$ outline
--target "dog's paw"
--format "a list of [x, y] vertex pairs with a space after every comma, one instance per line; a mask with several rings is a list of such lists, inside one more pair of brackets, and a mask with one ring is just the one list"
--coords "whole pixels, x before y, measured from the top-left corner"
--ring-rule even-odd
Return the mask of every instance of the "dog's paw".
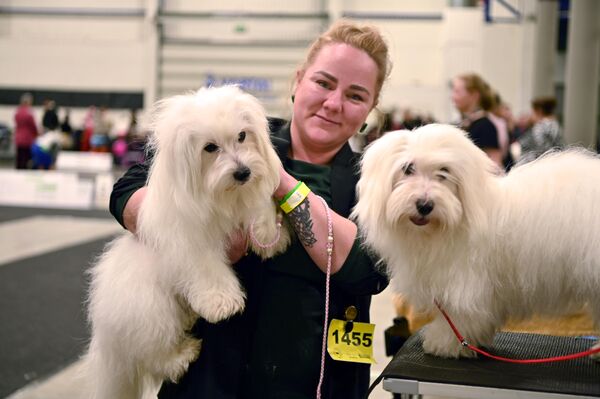
[[457, 358], [461, 357], [470, 358], [477, 358], [477, 353], [462, 345], [453, 334], [448, 334], [444, 329], [437, 330], [435, 324], [431, 324], [423, 330], [423, 348], [425, 353], [440, 357], [449, 358]]
[[250, 225], [250, 244], [252, 251], [258, 255], [263, 259], [267, 259], [285, 251], [289, 245], [291, 240], [290, 236], [289, 227], [280, 214], [276, 219], [273, 213], [266, 216], [261, 216]]
[[201, 317], [211, 323], [216, 323], [228, 318], [237, 313], [241, 313], [245, 307], [245, 295], [236, 278], [235, 281], [228, 284], [217, 284], [191, 302], [192, 309]]
[[284, 252], [288, 247], [291, 241], [291, 237], [288, 228], [284, 222], [277, 232], [272, 232], [270, 237], [263, 232], [255, 233], [255, 238], [261, 243], [272, 243], [273, 245], [266, 247], [260, 246], [255, 242], [251, 242], [252, 251], [258, 255], [263, 259], [267, 259]]
[[476, 358], [477, 354], [473, 351], [463, 346], [456, 342], [454, 342], [444, 345], [434, 339], [424, 339], [423, 344], [423, 348], [425, 353], [440, 357], [447, 358], [457, 358], [461, 357], [468, 358]]
[[183, 374], [188, 370], [189, 364], [197, 358], [200, 352], [202, 341], [191, 337], [185, 337], [181, 343], [176, 349], [171, 358], [162, 365], [165, 378], [175, 383], [176, 383]]

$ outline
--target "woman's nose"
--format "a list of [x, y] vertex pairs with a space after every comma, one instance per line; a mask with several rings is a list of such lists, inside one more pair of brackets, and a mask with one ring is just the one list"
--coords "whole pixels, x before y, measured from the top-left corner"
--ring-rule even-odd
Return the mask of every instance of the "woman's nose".
[[337, 111], [341, 110], [342, 104], [342, 93], [337, 90], [333, 90], [329, 92], [327, 97], [324, 103], [324, 106], [328, 109], [333, 111]]

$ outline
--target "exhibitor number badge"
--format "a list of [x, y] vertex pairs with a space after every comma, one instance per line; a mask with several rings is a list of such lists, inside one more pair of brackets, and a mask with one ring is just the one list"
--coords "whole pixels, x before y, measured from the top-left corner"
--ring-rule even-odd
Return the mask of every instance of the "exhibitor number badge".
[[347, 321], [332, 319], [329, 327], [328, 334], [327, 351], [334, 360], [372, 364], [376, 362], [373, 356], [373, 336], [375, 325], [367, 323], [351, 322], [352, 328], [349, 332], [346, 326]]

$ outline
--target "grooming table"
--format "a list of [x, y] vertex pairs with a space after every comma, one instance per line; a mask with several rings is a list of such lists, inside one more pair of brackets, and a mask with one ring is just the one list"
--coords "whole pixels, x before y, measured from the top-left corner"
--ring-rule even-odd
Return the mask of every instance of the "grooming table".
[[[436, 357], [423, 353], [420, 333], [415, 333], [402, 347], [383, 371], [383, 389], [395, 393], [413, 395], [423, 394], [457, 398], [532, 399], [548, 399], [587, 398], [600, 397], [600, 363], [592, 360], [588, 357], [559, 362], [532, 364], [517, 364], [503, 362], [486, 358], [480, 355], [478, 359], [446, 359]], [[533, 334], [501, 332], [496, 335], [490, 352], [495, 355], [516, 359], [543, 358], [574, 353], [590, 349], [594, 341], [591, 337], [563, 337]]]

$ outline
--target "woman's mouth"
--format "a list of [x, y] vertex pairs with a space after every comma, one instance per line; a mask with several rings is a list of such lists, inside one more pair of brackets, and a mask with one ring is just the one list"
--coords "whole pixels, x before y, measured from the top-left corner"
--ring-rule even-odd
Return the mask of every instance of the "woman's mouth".
[[337, 125], [341, 125], [341, 123], [330, 119], [318, 114], [315, 114], [315, 118], [316, 117], [321, 120], [327, 123]]

